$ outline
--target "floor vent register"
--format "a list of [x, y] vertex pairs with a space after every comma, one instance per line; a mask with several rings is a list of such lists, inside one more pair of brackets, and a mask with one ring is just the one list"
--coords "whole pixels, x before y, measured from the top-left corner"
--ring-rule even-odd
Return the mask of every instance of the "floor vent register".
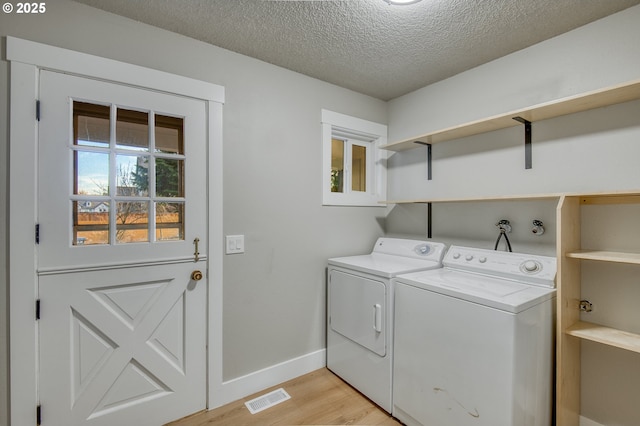
[[273, 391], [244, 403], [252, 415], [255, 414], [266, 409], [285, 401], [291, 398], [289, 394], [282, 388]]

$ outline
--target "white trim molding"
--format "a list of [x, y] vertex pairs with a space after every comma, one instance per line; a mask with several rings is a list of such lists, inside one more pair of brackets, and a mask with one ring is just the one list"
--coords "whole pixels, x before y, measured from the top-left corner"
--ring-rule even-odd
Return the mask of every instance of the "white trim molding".
[[606, 426], [601, 424], [587, 418], [583, 416], [580, 416], [579, 421], [579, 426]]
[[326, 350], [322, 349], [317, 351], [286, 361], [228, 381], [224, 382], [222, 388], [224, 391], [220, 393], [220, 405], [226, 404], [300, 376], [311, 372], [326, 366]]
[[35, 115], [39, 86], [40, 70], [48, 70], [199, 99], [208, 102], [208, 169], [209, 220], [208, 331], [208, 407], [220, 406], [222, 383], [222, 271], [223, 262], [222, 243], [222, 188], [222, 108], [225, 96], [224, 87], [218, 85], [139, 66], [7, 36], [6, 47], [6, 58], [10, 63], [9, 176], [9, 299], [10, 425], [36, 425], [36, 408], [38, 401], [37, 327], [34, 312], [37, 297], [36, 250], [34, 234], [37, 221], [37, 160], [38, 128]]
[[196, 99], [221, 103], [225, 102], [225, 90], [223, 86], [140, 66], [105, 58], [8, 36], [7, 40], [6, 55], [8, 61], [17, 62], [34, 65], [40, 69], [45, 69], [77, 75], [107, 81], [131, 85], [137, 87], [186, 96]]

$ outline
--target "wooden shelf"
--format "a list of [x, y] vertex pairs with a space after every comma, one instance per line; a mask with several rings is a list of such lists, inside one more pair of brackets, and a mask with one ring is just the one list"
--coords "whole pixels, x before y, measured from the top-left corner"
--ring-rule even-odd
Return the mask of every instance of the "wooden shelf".
[[545, 199], [558, 199], [564, 194], [556, 193], [550, 193], [548, 194], [537, 194], [515, 195], [511, 195], [487, 197], [452, 198], [413, 199], [409, 200], [399, 200], [379, 201], [383, 204], [409, 204], [432, 203], [451, 203], [474, 202], [497, 201], [529, 201]]
[[612, 193], [604, 195], [592, 194], [582, 195], [580, 201], [581, 204], [588, 205], [595, 205], [618, 204], [636, 204], [640, 203], [640, 194], [636, 192], [629, 193]]
[[629, 191], [600, 192], [588, 193], [551, 193], [529, 194], [494, 196], [451, 198], [434, 198], [378, 201], [382, 204], [409, 204], [432, 203], [450, 203], [473, 202], [496, 201], [529, 201], [549, 199], [558, 199], [561, 197], [574, 197], [579, 199], [580, 204], [602, 205], [607, 204], [625, 204], [640, 203], [640, 190], [631, 190]]
[[556, 100], [536, 105], [528, 108], [517, 110], [443, 129], [385, 145], [379, 148], [394, 151], [402, 151], [419, 147], [419, 142], [433, 144], [510, 127], [522, 125], [513, 117], [520, 117], [530, 122], [534, 122], [583, 111], [633, 100], [640, 99], [640, 80], [635, 80], [630, 82]]
[[638, 353], [640, 353], [640, 335], [628, 332], [587, 322], [580, 321], [568, 328], [565, 332], [566, 334], [583, 339], [592, 341]]
[[633, 264], [640, 264], [640, 253], [619, 252], [594, 250], [581, 250], [577, 251], [565, 253], [567, 257], [585, 260], [589, 260], [609, 262]]

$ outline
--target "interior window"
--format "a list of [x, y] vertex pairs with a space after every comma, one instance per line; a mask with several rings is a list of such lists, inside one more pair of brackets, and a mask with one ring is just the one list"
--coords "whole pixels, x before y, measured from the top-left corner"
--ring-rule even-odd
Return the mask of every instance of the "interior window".
[[377, 147], [386, 143], [387, 126], [325, 110], [322, 110], [323, 142], [323, 205], [375, 206], [384, 206], [378, 202], [386, 198], [386, 152]]

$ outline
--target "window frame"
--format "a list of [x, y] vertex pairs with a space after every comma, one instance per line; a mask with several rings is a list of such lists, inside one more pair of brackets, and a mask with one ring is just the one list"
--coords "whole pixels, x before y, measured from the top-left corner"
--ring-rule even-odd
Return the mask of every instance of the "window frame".
[[[329, 206], [352, 206], [385, 207], [380, 202], [386, 200], [386, 174], [387, 152], [379, 147], [387, 143], [387, 125], [373, 122], [331, 111], [322, 109], [321, 114], [323, 155], [322, 168], [322, 205]], [[366, 191], [353, 191], [352, 187], [350, 162], [352, 157], [351, 149], [353, 145], [365, 146], [367, 162], [366, 167]], [[343, 181], [343, 192], [331, 192], [332, 139], [339, 139], [345, 141], [344, 152], [345, 171]]]

